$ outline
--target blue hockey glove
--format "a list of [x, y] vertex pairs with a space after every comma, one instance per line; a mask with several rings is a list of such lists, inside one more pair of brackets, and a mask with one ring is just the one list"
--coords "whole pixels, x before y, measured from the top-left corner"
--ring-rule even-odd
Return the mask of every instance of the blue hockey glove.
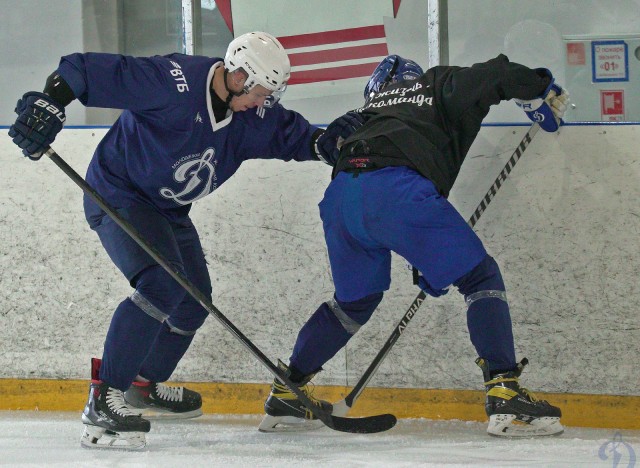
[[569, 93], [556, 83], [550, 71], [546, 69], [537, 69], [551, 78], [551, 82], [542, 95], [533, 100], [523, 100], [515, 99], [516, 104], [521, 107], [530, 120], [539, 124], [542, 129], [548, 132], [556, 132], [562, 122], [562, 118], [569, 102]]
[[426, 293], [433, 297], [439, 297], [445, 295], [449, 292], [449, 288], [441, 289], [434, 289], [421, 274], [418, 278], [418, 287]]
[[23, 154], [33, 160], [38, 160], [53, 141], [62, 128], [66, 119], [64, 108], [58, 104], [49, 96], [43, 93], [35, 92], [27, 92], [17, 103], [15, 111], [18, 115], [16, 122], [9, 128], [9, 134], [15, 144], [23, 150]]
[[353, 134], [356, 130], [362, 126], [365, 120], [362, 114], [354, 112], [348, 112], [342, 116], [335, 119], [317, 139], [315, 145], [317, 157], [328, 165], [335, 166], [339, 156], [339, 151], [343, 141]]

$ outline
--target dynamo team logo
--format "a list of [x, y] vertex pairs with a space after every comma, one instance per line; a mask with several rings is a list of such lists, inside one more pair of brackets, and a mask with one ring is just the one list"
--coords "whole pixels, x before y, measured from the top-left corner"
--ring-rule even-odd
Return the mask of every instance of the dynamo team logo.
[[533, 113], [533, 117], [534, 121], [540, 123], [544, 121], [545, 119], [545, 115], [537, 111]]
[[170, 188], [166, 187], [161, 188], [159, 192], [162, 197], [175, 201], [178, 205], [187, 205], [207, 195], [217, 188], [217, 179], [215, 167], [216, 163], [214, 159], [215, 152], [214, 148], [208, 148], [198, 157], [180, 162], [175, 166], [174, 173], [174, 179], [177, 183], [184, 184], [184, 188], [178, 192]]
[[621, 433], [616, 432], [612, 440], [606, 442], [599, 448], [598, 455], [601, 460], [610, 460], [613, 468], [634, 468], [636, 464], [636, 455], [632, 446], [626, 442], [623, 441]]

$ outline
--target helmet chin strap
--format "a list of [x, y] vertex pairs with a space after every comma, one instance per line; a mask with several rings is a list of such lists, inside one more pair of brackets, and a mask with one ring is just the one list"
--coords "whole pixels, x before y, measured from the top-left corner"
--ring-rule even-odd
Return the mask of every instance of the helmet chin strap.
[[234, 96], [239, 97], [243, 95], [244, 94], [241, 90], [240, 92], [235, 92], [231, 90], [228, 86], [227, 81], [228, 71], [225, 67], [224, 72], [224, 83], [226, 90], [229, 93], [225, 102], [228, 106]]

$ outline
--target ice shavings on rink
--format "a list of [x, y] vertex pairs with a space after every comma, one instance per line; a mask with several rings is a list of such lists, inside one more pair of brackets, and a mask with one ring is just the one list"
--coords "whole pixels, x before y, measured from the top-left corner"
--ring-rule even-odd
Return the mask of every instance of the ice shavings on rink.
[[537, 439], [512, 440], [490, 437], [485, 433], [486, 423], [455, 421], [435, 421], [420, 419], [400, 420], [395, 428], [387, 432], [373, 435], [345, 434], [324, 428], [313, 432], [268, 434], [257, 432], [260, 416], [231, 416], [207, 415], [190, 421], [174, 422], [153, 422], [151, 431], [147, 437], [147, 448], [139, 452], [111, 451], [81, 449], [79, 442], [82, 426], [79, 413], [6, 411], [0, 413], [0, 466], [129, 467], [230, 467], [235, 466], [262, 467], [412, 467], [416, 466], [479, 467], [632, 467], [640, 451], [640, 431], [618, 431], [614, 429], [567, 428], [562, 436]]

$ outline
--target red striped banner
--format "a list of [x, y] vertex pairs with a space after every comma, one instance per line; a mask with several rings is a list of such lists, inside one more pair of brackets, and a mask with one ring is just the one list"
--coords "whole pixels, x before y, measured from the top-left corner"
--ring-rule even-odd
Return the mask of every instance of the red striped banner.
[[384, 25], [376, 25], [374, 26], [359, 27], [353, 28], [304, 34], [298, 35], [277, 37], [285, 49], [290, 49], [302, 47], [315, 46], [323, 44], [329, 44], [370, 39], [385, 38]]
[[379, 62], [356, 65], [350, 65], [338, 67], [334, 67], [312, 70], [293, 72], [288, 84], [292, 85], [297, 84], [306, 84], [316, 82], [328, 81], [362, 77], [369, 77]]
[[[281, 37], [277, 38], [287, 50], [293, 70], [288, 85], [303, 84], [369, 76], [382, 58], [389, 54], [383, 25], [375, 25]], [[345, 44], [344, 48], [339, 46]]]
[[336, 49], [322, 50], [314, 52], [290, 53], [289, 56], [291, 66], [297, 66], [308, 65], [326, 62], [331, 62], [383, 56], [387, 55], [388, 50], [385, 43], [375, 44], [340, 48]]

